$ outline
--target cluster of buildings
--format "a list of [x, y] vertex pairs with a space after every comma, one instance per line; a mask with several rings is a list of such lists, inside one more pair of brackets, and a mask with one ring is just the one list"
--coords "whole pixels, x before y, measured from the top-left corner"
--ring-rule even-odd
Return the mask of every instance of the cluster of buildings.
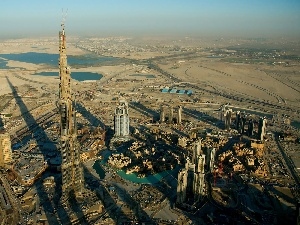
[[[235, 116], [235, 120], [234, 127], [238, 133], [243, 134], [246, 132], [245, 127], [247, 122], [248, 125], [247, 128], [247, 135], [251, 138], [254, 134], [254, 120], [250, 117], [247, 121], [247, 116], [245, 112], [236, 111]], [[232, 109], [223, 105], [221, 109], [221, 115], [220, 117], [221, 121], [224, 121], [224, 128], [229, 131], [231, 127], [232, 123], [233, 112]], [[262, 117], [258, 119], [258, 124], [257, 139], [261, 141], [263, 140], [265, 135], [266, 135], [266, 127], [267, 121], [266, 117]]]
[[259, 176], [264, 177], [268, 175], [267, 165], [263, 159], [264, 151], [264, 144], [260, 142], [252, 141], [249, 147], [244, 143], [238, 143], [234, 144], [233, 148], [222, 153], [218, 157], [218, 161], [224, 165], [232, 169], [233, 172], [251, 172]]
[[182, 121], [182, 107], [180, 106], [174, 108], [173, 106], [167, 105], [161, 105], [160, 114], [160, 122], [163, 123], [167, 121], [169, 123], [173, 123], [180, 124]]
[[120, 169], [127, 166], [131, 163], [131, 158], [123, 155], [123, 153], [117, 154], [119, 153], [115, 153], [111, 155], [108, 160], [108, 164], [109, 164], [113, 167]]
[[194, 143], [192, 158], [191, 160], [188, 156], [186, 159], [185, 167], [180, 170], [178, 174], [177, 196], [176, 203], [179, 205], [185, 206], [189, 205], [191, 206], [200, 201], [206, 194], [206, 185], [205, 176], [206, 172], [211, 172], [214, 168], [215, 156], [216, 152], [215, 148], [207, 148], [206, 154], [204, 154], [201, 148], [201, 140], [199, 140]]

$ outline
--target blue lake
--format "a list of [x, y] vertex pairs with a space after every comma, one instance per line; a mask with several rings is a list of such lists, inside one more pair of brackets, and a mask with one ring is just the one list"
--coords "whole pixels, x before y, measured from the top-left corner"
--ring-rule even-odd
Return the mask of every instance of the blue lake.
[[[8, 68], [5, 61], [6, 60], [11, 60], [24, 62], [28, 63], [39, 64], [45, 64], [45, 65], [58, 67], [58, 62], [59, 54], [52, 54], [33, 52], [26, 52], [28, 53], [10, 54], [0, 54], [0, 58], [2, 58], [6, 59], [0, 59], [0, 69], [4, 69]], [[110, 62], [114, 62], [118, 60], [118, 58], [110, 57], [106, 57], [89, 54], [85, 55], [82, 55], [78, 56], [68, 55], [67, 57], [68, 63], [71, 67], [80, 66], [94, 66], [101, 65], [101, 63]]]
[[[92, 80], [100, 80], [103, 76], [104, 75], [96, 73], [88, 72], [71, 72], [71, 78], [72, 78], [79, 81]], [[33, 75], [50, 76], [54, 76], [59, 77], [59, 73], [57, 72], [41, 72]]]
[[[176, 166], [176, 168], [172, 170], [167, 170], [156, 174], [150, 175], [147, 176], [142, 178], [138, 177], [136, 173], [128, 174], [126, 174], [126, 172], [122, 170], [115, 170], [118, 175], [124, 179], [134, 183], [153, 184], [157, 183], [164, 177], [170, 174], [176, 177], [180, 168], [180, 166]], [[109, 153], [105, 155], [104, 159], [95, 161], [93, 167], [102, 180], [105, 176], [105, 171], [102, 167], [109, 167], [107, 163], [108, 158], [111, 154], [111, 152], [109, 152]]]
[[5, 59], [0, 58], [0, 69], [5, 69], [10, 68], [6, 66], [7, 62]]

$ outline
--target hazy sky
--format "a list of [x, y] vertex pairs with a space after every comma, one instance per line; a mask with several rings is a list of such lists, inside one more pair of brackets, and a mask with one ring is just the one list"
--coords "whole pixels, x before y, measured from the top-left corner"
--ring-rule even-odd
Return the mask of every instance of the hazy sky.
[[300, 0], [105, 0], [0, 0], [0, 37], [8, 37], [55, 36], [60, 28], [60, 24], [62, 16], [62, 8], [67, 9], [66, 28], [69, 35], [79, 36], [84, 35], [88, 36], [99, 35], [143, 35], [167, 35], [171, 34], [208, 36], [259, 37], [271, 36], [282, 37], [292, 36], [300, 37]]

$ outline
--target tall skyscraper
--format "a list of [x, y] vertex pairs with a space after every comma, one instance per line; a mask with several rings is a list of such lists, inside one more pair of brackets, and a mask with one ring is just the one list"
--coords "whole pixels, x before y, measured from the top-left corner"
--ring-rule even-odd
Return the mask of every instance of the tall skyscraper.
[[12, 153], [11, 144], [10, 135], [7, 133], [3, 131], [0, 131], [0, 167], [8, 168], [11, 166], [12, 160]]
[[168, 122], [172, 124], [173, 122], [173, 108], [171, 105], [169, 108], [169, 115]]
[[178, 107], [177, 116], [177, 124], [180, 124], [182, 121], [182, 107], [180, 106]]
[[60, 78], [59, 91], [59, 111], [61, 120], [60, 121], [60, 145], [62, 161], [61, 169], [62, 171], [62, 200], [63, 202], [70, 198], [70, 194], [73, 193], [78, 200], [82, 199], [84, 179], [80, 160], [79, 145], [77, 140], [76, 119], [75, 102], [73, 97], [71, 93], [71, 85], [70, 68], [67, 64], [66, 45], [66, 37], [64, 28], [64, 24], [62, 22], [62, 29], [59, 33], [59, 74]]
[[236, 114], [236, 121], [235, 119], [236, 126], [236, 130], [240, 133], [241, 133], [241, 129], [242, 125], [241, 115], [240, 111], [237, 111]]
[[265, 135], [266, 129], [266, 122], [267, 122], [266, 118], [261, 118], [259, 119], [258, 128], [258, 139], [262, 141]]
[[114, 138], [117, 139], [128, 139], [129, 137], [129, 122], [128, 103], [124, 100], [123, 99], [119, 101], [119, 105], [117, 106], [115, 110], [114, 121], [114, 133], [115, 131]]
[[178, 174], [178, 178], [177, 193], [176, 203], [179, 204], [181, 204], [185, 202], [186, 201], [186, 197], [187, 181], [187, 177], [188, 173], [187, 173], [186, 169], [181, 169]]
[[209, 172], [213, 172], [215, 160], [216, 150], [214, 147], [210, 146], [209, 145], [206, 149], [206, 162], [207, 168]]
[[160, 123], [166, 122], [165, 121], [165, 107], [166, 106], [162, 105], [160, 107]]
[[246, 119], [246, 115], [244, 111], [241, 118], [241, 133], [243, 134], [245, 130]]
[[228, 130], [230, 129], [231, 122], [232, 110], [233, 109], [227, 109], [225, 112], [224, 117], [225, 115], [225, 129]]
[[206, 194], [205, 187], [205, 173], [204, 169], [205, 161], [205, 155], [200, 153], [201, 149], [197, 148], [199, 143], [197, 143], [193, 154], [195, 159], [191, 161], [188, 157], [186, 161], [185, 167], [179, 171], [178, 177], [177, 194], [177, 198], [176, 203], [179, 204], [185, 203], [187, 201], [192, 202], [196, 202], [200, 200]]
[[202, 152], [201, 147], [201, 139], [198, 139], [198, 140], [194, 142], [193, 148], [192, 163], [197, 164], [197, 157], [201, 155]]
[[253, 120], [251, 119], [249, 119], [248, 124], [248, 128], [247, 133], [248, 131], [248, 135], [250, 138], [253, 134], [253, 131], [254, 127]]

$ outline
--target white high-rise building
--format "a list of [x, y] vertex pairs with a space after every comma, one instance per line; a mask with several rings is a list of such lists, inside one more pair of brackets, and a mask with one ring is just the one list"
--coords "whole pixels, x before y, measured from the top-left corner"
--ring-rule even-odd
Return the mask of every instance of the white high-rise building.
[[118, 105], [115, 110], [114, 123], [114, 129], [115, 135], [114, 133], [114, 138], [119, 139], [125, 139], [129, 138], [129, 120], [128, 107], [128, 103], [124, 100], [120, 100]]
[[207, 146], [206, 155], [206, 164], [208, 168], [208, 170], [209, 172], [213, 172], [215, 160], [216, 150], [214, 147], [210, 146], [208, 148]]
[[197, 157], [201, 155], [202, 152], [201, 147], [201, 139], [198, 139], [198, 140], [194, 142], [193, 150], [192, 161], [194, 164], [197, 164]]
[[186, 197], [187, 181], [188, 174], [186, 169], [181, 169], [178, 174], [178, 178], [177, 193], [177, 198], [176, 200], [177, 204], [181, 204], [185, 202], [186, 201]]
[[182, 121], [182, 107], [180, 106], [178, 107], [177, 116], [177, 124], [180, 124]]

